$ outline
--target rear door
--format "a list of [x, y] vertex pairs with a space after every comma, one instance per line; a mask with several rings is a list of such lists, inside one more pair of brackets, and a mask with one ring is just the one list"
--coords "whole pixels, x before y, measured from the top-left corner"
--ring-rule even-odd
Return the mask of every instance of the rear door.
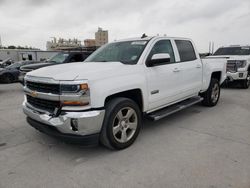
[[197, 54], [191, 41], [187, 40], [175, 40], [175, 42], [177, 49], [179, 53], [181, 74], [182, 78], [180, 82], [180, 84], [182, 87], [181, 92], [184, 98], [189, 97], [187, 96], [197, 95], [201, 89], [202, 85], [202, 63], [200, 59], [198, 54]]

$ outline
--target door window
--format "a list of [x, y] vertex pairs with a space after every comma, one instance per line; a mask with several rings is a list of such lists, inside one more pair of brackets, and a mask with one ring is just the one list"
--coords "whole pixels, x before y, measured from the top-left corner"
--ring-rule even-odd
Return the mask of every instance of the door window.
[[170, 40], [161, 40], [157, 42], [156, 42], [150, 53], [148, 57], [148, 60], [150, 60], [154, 54], [164, 53], [168, 53], [170, 56], [170, 62], [167, 63], [173, 63], [175, 62], [175, 58], [172, 46]]
[[176, 45], [180, 56], [180, 60], [181, 62], [192, 61], [197, 59], [194, 48], [191, 42], [187, 40], [175, 40]]

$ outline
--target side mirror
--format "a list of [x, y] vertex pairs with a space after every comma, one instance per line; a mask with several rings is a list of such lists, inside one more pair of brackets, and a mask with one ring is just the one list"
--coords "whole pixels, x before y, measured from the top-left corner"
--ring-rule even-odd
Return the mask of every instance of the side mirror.
[[170, 55], [167, 53], [157, 53], [159, 54], [154, 54], [150, 60], [149, 59], [149, 64], [147, 65], [151, 66], [149, 67], [158, 65], [168, 63], [170, 62]]

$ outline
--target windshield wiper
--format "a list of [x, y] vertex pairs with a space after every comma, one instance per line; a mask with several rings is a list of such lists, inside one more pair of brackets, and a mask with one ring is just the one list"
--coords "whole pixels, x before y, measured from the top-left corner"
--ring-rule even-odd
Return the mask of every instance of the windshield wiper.
[[60, 62], [54, 61], [48, 61], [46, 62], [53, 63], [58, 63]]

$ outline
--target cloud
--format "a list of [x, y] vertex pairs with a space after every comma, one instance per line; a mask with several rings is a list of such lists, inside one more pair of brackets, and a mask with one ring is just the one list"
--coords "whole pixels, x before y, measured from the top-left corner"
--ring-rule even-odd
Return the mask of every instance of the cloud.
[[208, 47], [208, 42], [213, 40], [217, 46], [232, 43], [247, 43], [250, 39], [249, 33], [250, 29], [249, 23], [250, 19], [249, 8], [250, 10], [250, 0], [244, 0], [233, 1], [223, 0], [153, 0], [136, 1], [132, 0], [104, 0], [100, 1], [96, 0], [38, 0], [40, 1], [28, 0], [17, 1], [11, 0], [0, 0], [0, 32], [3, 44], [8, 45], [12, 44], [17, 45], [29, 45], [44, 49], [47, 40], [54, 36], [70, 38], [76, 37], [83, 41], [86, 38], [93, 38], [95, 32], [99, 26], [109, 30], [110, 40], [140, 36], [143, 32], [149, 35], [164, 34], [175, 36], [191, 37], [195, 41], [200, 51], [206, 51]]

